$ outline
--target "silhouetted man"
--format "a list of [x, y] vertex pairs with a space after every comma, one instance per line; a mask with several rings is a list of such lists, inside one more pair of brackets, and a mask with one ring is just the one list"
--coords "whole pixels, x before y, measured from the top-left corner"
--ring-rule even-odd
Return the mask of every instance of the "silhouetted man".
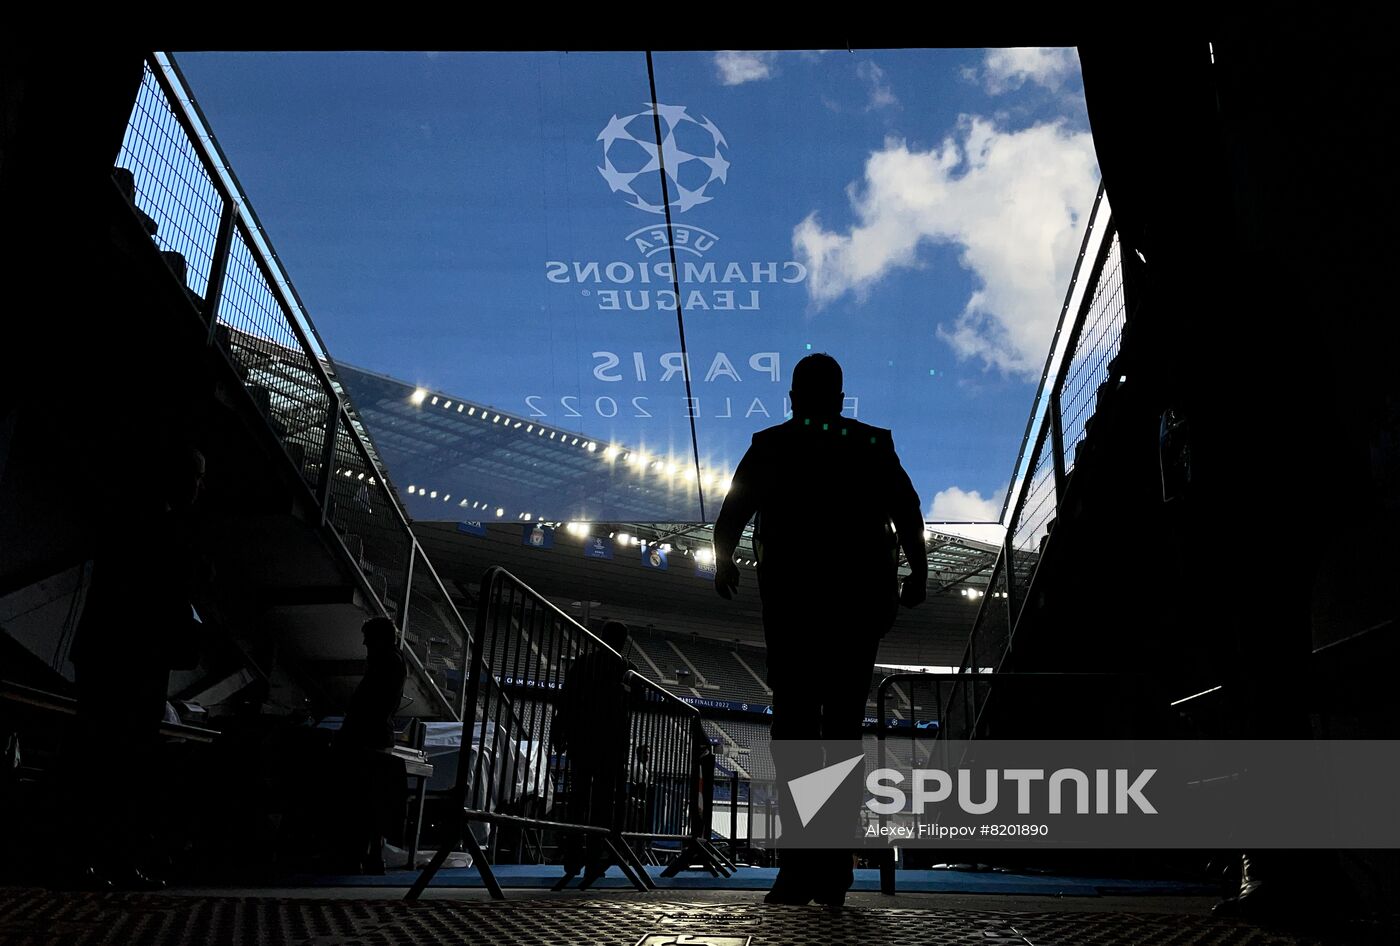
[[82, 846], [92, 851], [90, 861], [61, 865], [60, 884], [102, 889], [157, 889], [165, 883], [150, 872], [148, 837], [156, 809], [152, 802], [160, 756], [159, 727], [163, 719], [171, 668], [194, 666], [198, 656], [197, 631], [191, 600], [205, 576], [191, 536], [193, 509], [200, 495], [205, 473], [205, 456], [175, 437], [165, 437], [155, 451], [151, 493], [129, 495], [104, 524], [93, 560], [91, 580], [72, 651], [78, 700], [78, 730], [82, 742], [70, 749]]
[[[609, 620], [596, 634], [607, 647], [591, 647], [574, 661], [564, 681], [552, 732], [555, 749], [566, 751], [569, 761], [568, 820], [572, 823], [615, 829], [619, 827], [620, 803], [624, 802], [629, 741], [627, 697], [624, 687], [628, 664], [620, 655], [627, 646], [628, 628], [624, 622]], [[563, 885], [582, 868], [581, 888], [585, 888], [607, 871], [608, 846], [599, 836], [570, 834], [565, 845]]]
[[348, 810], [336, 845], [342, 849], [337, 867], [348, 873], [383, 873], [382, 844], [395, 808], [402, 810], [395, 788], [402, 790], [402, 767], [388, 754], [394, 743], [393, 719], [401, 704], [407, 668], [399, 648], [395, 624], [386, 617], [374, 617], [363, 623], [362, 632], [366, 653], [366, 671], [351, 698], [350, 705], [334, 743], [339, 763], [338, 769], [349, 781], [344, 787]]
[[[920, 499], [895, 454], [890, 431], [842, 417], [842, 369], [832, 356], [816, 353], [801, 360], [794, 369], [791, 390], [792, 419], [757, 433], [739, 465], [715, 526], [716, 591], [728, 600], [740, 582], [733, 555], [745, 525], [754, 518], [754, 543], [773, 702], [771, 737], [775, 740], [859, 740], [879, 640], [893, 623], [900, 602], [911, 607], [924, 601], [927, 569]], [[853, 878], [850, 851], [797, 851], [784, 860], [767, 902], [841, 904]], [[860, 784], [837, 794], [826, 808], [856, 824]], [[786, 825], [798, 824], [788, 793], [780, 789], [780, 813]], [[897, 568], [901, 547], [912, 570], [900, 589]], [[786, 770], [785, 759], [775, 758], [780, 783], [807, 772]]]

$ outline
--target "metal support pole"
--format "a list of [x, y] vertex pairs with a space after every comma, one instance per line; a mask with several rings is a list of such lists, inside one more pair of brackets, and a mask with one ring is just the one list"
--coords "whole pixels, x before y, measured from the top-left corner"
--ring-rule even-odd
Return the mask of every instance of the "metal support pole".
[[730, 836], [730, 854], [737, 859], [738, 831], [738, 814], [739, 778], [737, 770], [731, 772], [731, 799]]
[[331, 401], [325, 431], [325, 441], [322, 448], [321, 467], [317, 498], [320, 506], [320, 523], [323, 527], [329, 520], [330, 514], [332, 480], [335, 474], [334, 467], [335, 447], [339, 418], [339, 399], [333, 392], [329, 392]]
[[1010, 651], [1017, 615], [1016, 571], [1013, 550], [1013, 535], [1017, 516], [1008, 527], [1004, 538], [1003, 555], [1005, 566], [1006, 605], [1008, 616], [1005, 653], [993, 656], [993, 668], [995, 669]]
[[1066, 470], [1060, 400], [1060, 387], [1052, 389], [1049, 405], [1055, 493], [1055, 506], [1057, 518], [1063, 513], [1062, 502], [1063, 504], [1066, 481]]
[[[410, 545], [404, 572], [404, 579], [400, 599], [395, 617], [401, 634], [406, 641], [409, 619], [409, 604], [413, 585], [414, 567], [418, 549], [416, 539]], [[425, 641], [422, 658], [424, 669], [428, 668], [429, 647], [430, 635]]]
[[207, 343], [213, 344], [217, 322], [217, 315], [235, 227], [236, 211], [233, 201], [224, 196], [222, 210], [212, 257], [209, 277], [201, 313], [208, 326]]
[[[879, 767], [883, 769], [886, 765], [886, 741], [888, 733], [887, 698], [888, 687], [886, 685], [887, 680], [882, 680], [877, 689], [877, 754]], [[885, 895], [895, 895], [896, 882], [892, 849], [887, 848], [878, 854], [880, 883], [880, 892]], [[888, 824], [888, 815], [882, 812], [879, 816], [879, 823], [882, 829]]]

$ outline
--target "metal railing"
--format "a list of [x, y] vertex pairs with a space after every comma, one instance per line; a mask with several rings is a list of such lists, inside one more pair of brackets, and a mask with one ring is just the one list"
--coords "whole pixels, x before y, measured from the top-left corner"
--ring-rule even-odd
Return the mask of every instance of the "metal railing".
[[441, 662], [458, 663], [470, 632], [410, 529], [409, 521], [345, 392], [331, 358], [173, 59], [165, 53], [148, 54], [143, 78], [123, 139], [115, 176], [207, 327], [207, 344], [223, 354], [309, 492], [328, 540], [353, 567], [358, 585], [374, 608], [397, 622], [410, 662], [426, 674], [426, 686], [445, 715], [459, 716], [460, 693], [444, 692]]
[[[697, 862], [714, 874], [728, 873], [733, 865], [708, 842], [714, 782], [714, 758], [697, 710], [631, 669], [620, 654], [503, 568], [491, 567], [482, 578], [475, 636], [461, 670], [464, 683], [463, 734], [452, 798], [452, 829], [406, 897], [416, 899], [436, 875], [458, 840], [466, 844], [492, 897], [504, 896], [492, 868], [504, 847], [500, 829], [515, 831], [518, 846], [544, 851], [544, 834], [551, 831], [560, 842], [564, 873], [555, 889], [563, 889], [581, 869], [585, 871], [580, 890], [592, 883], [597, 868], [610, 860], [639, 891], [654, 887], [644, 865], [645, 855], [668, 843], [678, 849], [664, 873], [668, 876]], [[489, 826], [484, 839], [469, 830], [474, 822]]]
[[775, 780], [741, 776], [736, 769], [717, 778], [711, 826], [715, 834], [723, 839], [719, 842], [731, 860], [758, 866], [773, 866], [777, 861], [777, 851], [755, 844], [755, 839], [768, 839], [777, 837], [778, 784]]
[[[1041, 715], [1039, 728], [1068, 732], [1079, 731], [1072, 722], [1056, 720], [1054, 714], [1090, 702], [1110, 718], [1109, 728], [1120, 727], [1113, 737], [1125, 737], [1156, 695], [1145, 677], [1133, 674], [1008, 672], [988, 674], [901, 672], [885, 676], [877, 687], [876, 766], [908, 769], [931, 768], [948, 772], [968, 762], [969, 743], [976, 738], [997, 737], [1000, 726], [989, 726], [981, 710], [994, 688], [1005, 693], [1014, 705], [1004, 716], [1010, 718], [1032, 708]], [[881, 893], [895, 893], [895, 861], [892, 850], [880, 852]], [[891, 694], [900, 687], [907, 698], [912, 725], [898, 725], [905, 721], [895, 719]], [[891, 822], [889, 813], [877, 816], [882, 827]]]
[[1078, 449], [1088, 435], [1100, 397], [1117, 387], [1119, 379], [1110, 376], [1111, 363], [1119, 351], [1127, 316], [1121, 248], [1101, 186], [1092, 211], [1014, 470], [1002, 516], [1007, 532], [966, 647], [959, 672], [950, 683], [942, 716], [959, 731], [974, 732], [991, 684], [985, 671], [1001, 670], [1012, 649], [1015, 629], [1065, 496], [1067, 482], [1077, 463]]

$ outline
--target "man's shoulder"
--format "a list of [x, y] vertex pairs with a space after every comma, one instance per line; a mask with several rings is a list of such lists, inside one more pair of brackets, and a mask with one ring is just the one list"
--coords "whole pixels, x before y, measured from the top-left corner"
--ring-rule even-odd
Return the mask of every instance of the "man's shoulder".
[[[807, 431], [813, 429], [823, 422], [820, 418], [813, 420], [804, 420], [793, 417], [783, 422], [758, 431], [752, 436], [756, 440], [763, 438], [773, 438]], [[852, 418], [838, 416], [833, 419], [824, 422], [829, 430], [844, 428], [853, 433], [857, 432], [889, 438], [891, 434], [891, 429], [878, 427]]]
[[861, 436], [866, 442], [887, 445], [892, 444], [893, 439], [891, 430], [852, 419], [848, 422], [853, 428], [852, 433]]
[[752, 437], [753, 444], [760, 446], [781, 442], [787, 436], [791, 434], [794, 428], [793, 420], [787, 421], [755, 432]]

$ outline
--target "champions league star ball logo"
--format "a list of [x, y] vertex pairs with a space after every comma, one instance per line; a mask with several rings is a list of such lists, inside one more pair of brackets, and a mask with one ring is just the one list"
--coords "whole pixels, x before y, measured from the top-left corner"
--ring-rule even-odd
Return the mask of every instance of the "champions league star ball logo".
[[[671, 205], [678, 213], [714, 199], [705, 192], [714, 184], [725, 184], [730, 164], [721, 151], [728, 145], [719, 129], [705, 117], [698, 119], [689, 115], [685, 107], [662, 104], [628, 116], [614, 116], [596, 138], [603, 143], [603, 165], [597, 169], [613, 192], [621, 194], [632, 207], [654, 214], [663, 214], [665, 210], [658, 173], [663, 159]], [[656, 115], [660, 119], [662, 143], [659, 157], [655, 137]]]

